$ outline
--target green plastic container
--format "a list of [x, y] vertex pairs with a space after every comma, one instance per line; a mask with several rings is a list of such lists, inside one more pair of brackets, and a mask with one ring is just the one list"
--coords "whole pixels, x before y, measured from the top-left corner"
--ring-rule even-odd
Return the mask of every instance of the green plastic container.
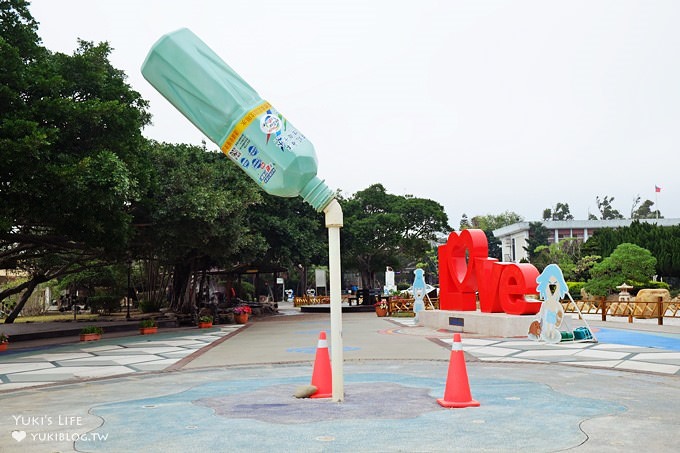
[[561, 332], [561, 341], [573, 341], [574, 339], [574, 334], [570, 332], [562, 331]]
[[267, 102], [261, 99], [257, 92], [189, 29], [181, 29], [163, 36], [152, 48], [142, 66], [142, 74], [160, 93], [268, 193], [283, 197], [301, 196], [319, 212], [326, 207], [334, 197], [334, 193], [317, 175], [317, 161], [313, 144], [279, 112]]

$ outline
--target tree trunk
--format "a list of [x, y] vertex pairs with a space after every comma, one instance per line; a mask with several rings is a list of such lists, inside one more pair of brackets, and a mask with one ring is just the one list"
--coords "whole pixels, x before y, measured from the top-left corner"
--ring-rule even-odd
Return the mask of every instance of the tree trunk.
[[176, 263], [174, 267], [172, 286], [172, 296], [171, 307], [173, 311], [181, 313], [191, 313], [193, 309], [193, 304], [194, 300], [192, 287], [193, 275], [192, 267], [186, 263]]
[[28, 282], [28, 286], [22, 294], [21, 299], [8, 316], [5, 321], [6, 324], [10, 324], [13, 323], [20, 313], [37, 286], [41, 283], [47, 281], [45, 277], [41, 275], [36, 275]]

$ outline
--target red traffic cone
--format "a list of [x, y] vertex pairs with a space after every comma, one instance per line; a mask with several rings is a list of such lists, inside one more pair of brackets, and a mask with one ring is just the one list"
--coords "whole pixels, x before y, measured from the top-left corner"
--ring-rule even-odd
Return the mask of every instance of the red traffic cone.
[[472, 399], [461, 341], [461, 337], [459, 333], [455, 333], [450, 356], [450, 360], [444, 398], [436, 400], [441, 406], [449, 408], [459, 408], [480, 406], [480, 403]]
[[332, 375], [331, 366], [328, 348], [328, 344], [325, 331], [320, 332], [312, 376], [311, 384], [319, 389], [310, 398], [328, 398], [332, 397]]

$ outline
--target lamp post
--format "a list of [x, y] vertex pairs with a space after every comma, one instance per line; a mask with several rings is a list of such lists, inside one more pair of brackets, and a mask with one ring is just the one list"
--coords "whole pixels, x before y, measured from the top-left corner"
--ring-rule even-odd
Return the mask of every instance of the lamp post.
[[163, 96], [208, 137], [238, 166], [269, 194], [284, 197], [300, 196], [319, 212], [323, 211], [329, 234], [329, 268], [331, 283], [331, 332], [332, 400], [338, 402], [344, 400], [341, 300], [340, 238], [339, 230], [343, 225], [342, 211], [331, 189], [317, 177], [317, 163], [314, 148], [310, 141], [266, 101], [214, 52], [188, 29], [181, 29], [161, 37], [152, 48], [142, 66], [142, 74]]
[[126, 320], [130, 320], [131, 319], [130, 310], [131, 300], [130, 302], [131, 296], [131, 272], [132, 260], [128, 259], [126, 263], [127, 265], [127, 298], [126, 296], [127, 305]]

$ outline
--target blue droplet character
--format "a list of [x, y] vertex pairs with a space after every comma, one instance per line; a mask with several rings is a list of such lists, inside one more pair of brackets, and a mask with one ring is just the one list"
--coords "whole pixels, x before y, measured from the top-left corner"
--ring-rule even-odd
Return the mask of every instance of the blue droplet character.
[[423, 269], [415, 269], [414, 271], [415, 277], [412, 288], [413, 288], [414, 299], [413, 310], [415, 314], [415, 321], [418, 322], [419, 320], [418, 318], [419, 312], [425, 310], [424, 298], [426, 294], [426, 284], [424, 278], [424, 273]]

